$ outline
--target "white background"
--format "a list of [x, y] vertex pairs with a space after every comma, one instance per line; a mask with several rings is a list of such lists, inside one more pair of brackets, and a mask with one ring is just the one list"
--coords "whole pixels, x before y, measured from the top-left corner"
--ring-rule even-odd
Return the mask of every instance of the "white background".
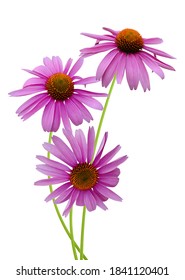
[[[169, 268], [170, 276], [151, 276], [146, 279], [184, 279], [185, 243], [184, 239], [185, 233], [184, 219], [185, 213], [185, 172], [184, 168], [185, 150], [185, 110], [184, 71], [185, 60], [184, 51], [184, 19], [182, 1], [125, 1], [121, 0], [107, 1], [69, 1], [56, 0], [50, 1], [12, 1], [8, 0], [0, 3], [0, 46], [1, 92], [0, 96], [1, 150], [1, 176], [0, 231], [1, 279], [37, 279], [37, 276], [17, 277], [15, 270], [22, 265], [28, 268], [37, 267], [50, 268], [58, 266], [65, 268], [72, 266], [106, 269], [107, 273], [102, 275], [100, 279], [124, 279], [108, 275], [110, 266], [160, 266]], [[108, 151], [119, 143], [122, 147], [120, 155], [128, 154], [129, 158], [121, 167], [120, 183], [115, 190], [123, 199], [122, 203], [107, 201], [108, 211], [98, 210], [87, 214], [85, 238], [85, 252], [89, 258], [88, 262], [73, 262], [70, 243], [59, 223], [51, 203], [45, 203], [44, 199], [48, 193], [47, 187], [35, 187], [33, 182], [44, 177], [35, 170], [36, 163], [35, 154], [45, 154], [42, 144], [49, 137], [41, 128], [41, 111], [23, 123], [14, 112], [28, 98], [9, 98], [8, 92], [21, 88], [24, 82], [31, 76], [20, 69], [25, 68], [31, 69], [41, 64], [44, 56], [60, 55], [64, 63], [70, 57], [78, 59], [79, 49], [93, 45], [93, 39], [80, 36], [81, 32], [103, 34], [102, 26], [117, 30], [132, 28], [138, 30], [144, 38], [157, 37], [163, 38], [164, 43], [156, 47], [175, 56], [176, 60], [162, 60], [176, 67], [176, 72], [165, 71], [165, 80], [161, 79], [149, 70], [152, 91], [144, 93], [140, 85], [137, 91], [130, 91], [125, 79], [121, 85], [116, 85], [108, 109], [102, 132], [109, 131]], [[87, 59], [81, 72], [84, 77], [94, 75], [97, 66], [104, 53]], [[81, 209], [77, 209], [75, 216], [75, 230], [78, 241], [80, 227]], [[91, 125], [97, 126], [101, 112], [91, 111], [95, 120]], [[102, 92], [107, 92], [100, 83], [90, 88]], [[47, 279], [61, 279], [50, 275]], [[61, 129], [57, 134], [62, 137]], [[133, 276], [127, 279], [138, 279]], [[85, 123], [82, 128], [88, 127]], [[61, 210], [65, 209], [63, 204]]]

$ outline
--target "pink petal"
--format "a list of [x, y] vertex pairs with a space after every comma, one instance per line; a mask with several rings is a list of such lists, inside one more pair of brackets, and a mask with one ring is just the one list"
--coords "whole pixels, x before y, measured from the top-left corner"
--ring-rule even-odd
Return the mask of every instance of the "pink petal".
[[73, 98], [85, 104], [90, 107], [98, 110], [102, 110], [103, 108], [102, 104], [98, 101], [91, 97], [77, 95], [73, 95]]
[[90, 113], [82, 103], [77, 100], [73, 98], [72, 99], [75, 104], [79, 109], [81, 112], [83, 119], [84, 119], [88, 122], [91, 122], [89, 121], [93, 120], [93, 118], [91, 114]]
[[81, 150], [78, 144], [78, 143], [75, 138], [72, 134], [71, 131], [70, 131], [63, 129], [63, 132], [68, 141], [69, 142], [75, 156], [77, 161], [80, 162], [82, 162], [82, 159]]
[[70, 58], [69, 58], [64, 68], [64, 69], [63, 73], [66, 74], [67, 74], [68, 71], [71, 65], [73, 60]]
[[153, 53], [153, 54], [169, 58], [174, 59], [174, 57], [168, 54], [167, 53], [157, 49], [146, 46], [144, 46], [143, 49], [144, 49]]
[[88, 163], [90, 163], [93, 157], [94, 153], [94, 146], [95, 136], [95, 132], [94, 127], [89, 127], [88, 133], [87, 146], [87, 159]]
[[59, 56], [53, 56], [52, 59], [53, 65], [56, 71], [56, 73], [59, 72], [57, 73], [62, 73], [63, 71], [63, 65], [62, 61]]
[[56, 72], [56, 70], [51, 59], [47, 57], [46, 56], [43, 60], [43, 61], [45, 65], [48, 69], [49, 72], [53, 74], [57, 73]]
[[57, 148], [63, 156], [66, 159], [64, 160], [68, 165], [72, 166], [75, 166], [76, 164], [76, 160], [74, 155], [70, 148], [65, 144], [63, 140], [56, 136], [53, 136], [52, 139], [53, 142]]
[[87, 208], [88, 211], [92, 211], [96, 209], [96, 199], [95, 199], [93, 194], [92, 194], [90, 190], [88, 190], [84, 192], [84, 203]]
[[60, 170], [66, 171], [70, 172], [68, 171], [72, 171], [71, 170], [68, 166], [58, 162], [45, 157], [46, 156], [36, 156], [36, 158], [40, 160], [40, 161], [44, 163]]
[[45, 198], [46, 203], [47, 202], [59, 196], [60, 195], [64, 194], [62, 193], [64, 192], [72, 185], [70, 184], [72, 183], [68, 182], [62, 185], [56, 189]]
[[73, 123], [73, 124], [77, 126], [81, 124], [82, 124], [83, 120], [82, 114], [81, 113], [79, 109], [72, 100], [73, 99], [68, 99], [67, 101], [66, 99], [65, 105], [67, 113], [70, 119]]
[[40, 180], [34, 183], [34, 185], [41, 186], [53, 185], [54, 184], [63, 183], [63, 179], [61, 178], [48, 178], [50, 179], [46, 179]]
[[49, 103], [46, 106], [43, 113], [42, 118], [42, 122], [43, 130], [48, 132], [52, 131], [52, 127], [54, 119], [55, 111], [55, 102], [52, 98]]
[[163, 42], [164, 41], [160, 38], [154, 38], [144, 39], [143, 37], [144, 44], [159, 44]]
[[29, 79], [24, 83], [23, 88], [30, 86], [34, 86], [43, 85], [43, 90], [46, 90], [45, 86], [46, 80], [42, 78], [31, 78]]
[[35, 86], [31, 86], [21, 89], [13, 91], [8, 94], [11, 96], [24, 96], [39, 92], [43, 91], [44, 90], [43, 85], [37, 85]]
[[117, 83], [120, 84], [121, 84], [121, 83], [123, 79], [124, 74], [126, 65], [126, 54], [122, 53], [120, 53], [120, 58], [117, 65], [116, 73]]
[[97, 167], [101, 167], [103, 165], [107, 164], [118, 152], [121, 148], [121, 146], [119, 145], [117, 146], [109, 152], [104, 156], [102, 157], [98, 163], [99, 164], [96, 164]]
[[104, 149], [106, 143], [108, 138], [108, 133], [107, 131], [104, 135], [104, 136], [97, 152], [94, 160], [93, 161], [93, 165], [96, 166], [97, 166], [99, 162]]
[[98, 173], [101, 174], [109, 172], [116, 168], [116, 167], [122, 163], [129, 157], [125, 156], [122, 156], [124, 157], [119, 158], [116, 160], [112, 161], [112, 162], [105, 165], [98, 170]]
[[[18, 115], [22, 116], [23, 121], [24, 120], [27, 120], [29, 118], [43, 107], [48, 104], [48, 103], [50, 100], [51, 99], [47, 97], [49, 96], [46, 96], [42, 98], [42, 100], [41, 98], [39, 102], [35, 102], [35, 103], [31, 105], [33, 106], [28, 107], [23, 111], [18, 114]], [[19, 111], [19, 108], [18, 109]]]
[[164, 74], [160, 67], [158, 66], [157, 62], [154, 61], [156, 60], [153, 60], [149, 57], [143, 52], [139, 52], [141, 53], [139, 54], [144, 63], [154, 72], [160, 77], [163, 79], [164, 79]]
[[60, 101], [56, 101], [55, 104], [55, 109], [54, 114], [53, 121], [51, 129], [51, 131], [55, 132], [59, 129], [61, 116], [60, 115], [60, 107], [61, 103]]
[[79, 146], [81, 150], [82, 158], [82, 162], [85, 162], [87, 158], [87, 145], [85, 136], [82, 130], [81, 129], [77, 129], [79, 130], [76, 130], [75, 135], [76, 141], [77, 141]]
[[103, 186], [104, 185], [99, 185], [98, 187], [98, 191], [103, 195], [108, 198], [118, 201], [122, 201], [122, 198], [115, 193], [109, 189]]
[[79, 190], [75, 189], [73, 189], [73, 193], [72, 191], [70, 198], [66, 207], [63, 213], [64, 216], [66, 217], [69, 213], [73, 205], [79, 194]]
[[144, 91], [146, 91], [146, 89], [150, 90], [150, 82], [148, 73], [144, 64], [142, 60], [138, 54], [136, 57], [136, 59], [138, 64], [139, 70], [139, 79], [143, 88]]
[[72, 77], [74, 76], [81, 67], [83, 63], [84, 59], [83, 58], [79, 58], [75, 64], [73, 66], [69, 73], [69, 76]]
[[67, 130], [72, 130], [71, 127], [71, 126], [68, 115], [66, 109], [66, 108], [63, 102], [61, 102], [60, 105], [60, 114], [63, 122], [64, 128], [69, 129]]
[[99, 65], [96, 72], [96, 76], [99, 81], [102, 77], [104, 73], [109, 65], [113, 60], [116, 55], [117, 55], [118, 51], [119, 50], [115, 49], [111, 51], [103, 58], [103, 59]]

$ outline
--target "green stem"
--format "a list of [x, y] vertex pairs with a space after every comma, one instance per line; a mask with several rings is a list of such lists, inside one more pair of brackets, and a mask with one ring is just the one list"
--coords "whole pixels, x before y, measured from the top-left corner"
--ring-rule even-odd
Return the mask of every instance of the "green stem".
[[83, 255], [84, 247], [84, 238], [85, 224], [86, 208], [84, 205], [83, 210], [82, 217], [81, 232], [80, 248], [80, 260], [83, 260], [83, 257], [84, 253]]
[[[58, 217], [66, 233], [70, 239], [71, 241], [71, 235], [62, 217], [58, 208], [57, 204], [54, 203], [54, 199], [53, 201], [53, 204]], [[52, 132], [50, 132], [49, 135], [48, 143], [51, 143], [52, 136]], [[74, 240], [74, 244], [75, 246], [78, 251], [79, 252], [80, 252], [80, 248]], [[53, 193], [53, 189], [52, 185], [49, 185], [50, 194], [52, 191]], [[47, 153], [47, 158], [50, 159], [50, 152]], [[84, 253], [83, 256], [84, 260], [88, 260], [86, 256], [85, 255]], [[48, 177], [49, 179], [49, 176]]]
[[70, 228], [71, 238], [71, 242], [74, 258], [76, 260], [78, 260], [78, 256], [77, 255], [74, 241], [73, 226], [73, 208], [71, 208], [69, 217], [70, 221]]
[[102, 126], [105, 115], [109, 102], [111, 94], [113, 90], [114, 85], [116, 80], [116, 76], [114, 76], [114, 77], [111, 84], [108, 94], [104, 107], [102, 113], [98, 127], [96, 135], [95, 142], [94, 153], [95, 153], [98, 141], [100, 134], [100, 133]]

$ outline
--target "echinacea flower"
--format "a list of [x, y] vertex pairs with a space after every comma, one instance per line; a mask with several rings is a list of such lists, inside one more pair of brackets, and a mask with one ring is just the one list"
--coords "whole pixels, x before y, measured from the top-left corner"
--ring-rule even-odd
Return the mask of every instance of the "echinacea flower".
[[170, 55], [160, 50], [147, 46], [151, 44], [158, 44], [164, 42], [159, 38], [150, 38], [146, 39], [141, 36], [137, 31], [128, 28], [121, 31], [116, 31], [109, 28], [102, 28], [112, 34], [98, 35], [86, 33], [81, 34], [97, 40], [95, 45], [91, 47], [82, 49], [81, 51], [82, 57], [87, 57], [102, 52], [109, 51], [100, 63], [97, 69], [96, 76], [98, 80], [102, 80], [102, 85], [107, 87], [112, 80], [115, 74], [116, 75], [117, 83], [120, 84], [123, 79], [125, 71], [128, 84], [131, 90], [136, 89], [140, 81], [144, 91], [150, 90], [150, 82], [148, 72], [145, 66], [146, 65], [154, 72], [163, 79], [164, 78], [164, 74], [161, 68], [164, 68], [170, 70], [174, 70], [174, 68], [158, 59], [156, 56], [160, 56], [168, 58], [175, 58]]
[[45, 107], [42, 117], [42, 126], [44, 131], [57, 131], [60, 125], [61, 119], [62, 119], [65, 128], [71, 129], [70, 121], [75, 125], [80, 125], [85, 119], [88, 123], [93, 119], [90, 113], [84, 105], [84, 104], [95, 109], [103, 110], [102, 104], [93, 97], [106, 96], [106, 94], [92, 92], [84, 89], [80, 89], [78, 85], [85, 85], [97, 82], [97, 80], [93, 77], [82, 78], [75, 75], [81, 67], [83, 63], [83, 58], [78, 59], [71, 69], [72, 59], [70, 58], [64, 67], [61, 59], [57, 56], [53, 56], [52, 59], [45, 57], [43, 60], [44, 65], [41, 65], [32, 70], [23, 69], [27, 72], [36, 76], [29, 79], [24, 84], [23, 88], [9, 93], [12, 96], [26, 96], [32, 94], [36, 94], [31, 98], [29, 99], [18, 108], [16, 112], [24, 120], [29, 118], [43, 107]]
[[49, 201], [53, 199], [56, 204], [62, 203], [68, 201], [67, 205], [63, 213], [66, 217], [74, 203], [79, 206], [86, 206], [89, 211], [95, 210], [97, 205], [104, 210], [108, 209], [103, 202], [110, 198], [117, 201], [122, 201], [121, 197], [115, 193], [110, 189], [117, 185], [119, 180], [120, 169], [117, 167], [127, 159], [127, 156], [122, 156], [115, 160], [111, 161], [120, 149], [119, 145], [103, 156], [102, 155], [108, 137], [108, 133], [105, 133], [98, 151], [94, 157], [95, 130], [92, 126], [88, 131], [87, 141], [83, 132], [81, 129], [77, 130], [74, 137], [71, 131], [63, 130], [66, 137], [71, 147], [68, 147], [59, 137], [55, 136], [52, 137], [53, 144], [47, 143], [43, 145], [46, 150], [57, 158], [57, 161], [41, 156], [36, 156], [40, 161], [44, 163], [37, 166], [37, 169], [42, 173], [50, 177], [50, 178], [37, 181], [34, 185], [39, 185], [43, 186], [53, 184], [60, 184], [60, 186], [51, 193], [45, 200]]

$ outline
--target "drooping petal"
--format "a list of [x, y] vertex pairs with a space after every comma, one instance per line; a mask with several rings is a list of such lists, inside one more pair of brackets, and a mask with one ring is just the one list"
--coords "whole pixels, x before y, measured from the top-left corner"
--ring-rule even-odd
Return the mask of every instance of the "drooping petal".
[[[47, 105], [50, 101], [50, 98], [47, 96], [44, 97], [36, 102], [35, 101], [33, 105], [32, 103], [32, 106], [25, 108], [23, 112], [22, 110], [18, 115], [23, 117], [22, 118], [23, 120], [27, 120], [29, 118], [43, 107]], [[18, 109], [19, 110], [20, 106]]]
[[167, 53], [157, 49], [146, 46], [143, 46], [143, 50], [144, 49], [153, 53], [153, 54], [169, 58], [174, 59], [174, 57], [168, 54]]
[[108, 53], [103, 59], [100, 63], [97, 69], [96, 74], [97, 79], [100, 80], [102, 77], [107, 68], [113, 60], [116, 55], [117, 55], [118, 51], [117, 49], [114, 49]]
[[[83, 120], [83, 118], [80, 110], [79, 109], [72, 100], [73, 99], [67, 99], [65, 105], [66, 103], [66, 110], [69, 117], [73, 124], [77, 126], [81, 124], [82, 124]], [[74, 99], [74, 96], [73, 97]]]
[[126, 64], [126, 54], [122, 53], [120, 53], [120, 57], [117, 65], [116, 73], [117, 83], [120, 84], [121, 84], [122, 81], [124, 76]]
[[63, 102], [60, 102], [60, 113], [64, 126], [64, 128], [68, 129], [66, 130], [71, 130], [72, 132], [71, 126], [68, 115], [66, 109], [65, 104], [64, 106]]
[[55, 107], [53, 121], [51, 128], [51, 131], [55, 132], [59, 129], [61, 117], [60, 114], [60, 106], [61, 102], [60, 101], [56, 101], [55, 103]]
[[73, 189], [73, 190], [70, 197], [67, 205], [63, 213], [64, 216], [66, 217], [69, 213], [78, 196], [79, 195], [79, 191], [77, 189]]
[[106, 87], [108, 86], [113, 79], [113, 78], [116, 73], [117, 66], [119, 61], [120, 56], [119, 51], [115, 56], [114, 58], [108, 66], [103, 74], [102, 79], [102, 85]]
[[144, 52], [141, 52], [140, 55], [141, 58], [146, 65], [154, 72], [160, 77], [163, 79], [164, 79], [164, 74], [163, 72], [156, 62], [148, 57], [147, 56]]
[[53, 99], [50, 100], [50, 101], [45, 107], [42, 117], [42, 126], [44, 130], [45, 131], [49, 132], [52, 131], [52, 127], [54, 119], [55, 111], [55, 103]]
[[137, 61], [139, 69], [139, 79], [143, 88], [144, 91], [148, 90], [146, 89], [150, 90], [150, 82], [148, 73], [144, 64], [142, 60], [139, 55], [136, 55], [135, 57]]
[[96, 198], [95, 200], [94, 196], [90, 190], [87, 190], [84, 194], [84, 203], [87, 208], [88, 211], [92, 211], [96, 209]]
[[93, 120], [93, 118], [91, 114], [90, 113], [82, 103], [77, 100], [73, 98], [71, 98], [72, 100], [79, 109], [81, 112], [83, 119], [84, 119], [88, 122], [91, 122], [89, 121]]

